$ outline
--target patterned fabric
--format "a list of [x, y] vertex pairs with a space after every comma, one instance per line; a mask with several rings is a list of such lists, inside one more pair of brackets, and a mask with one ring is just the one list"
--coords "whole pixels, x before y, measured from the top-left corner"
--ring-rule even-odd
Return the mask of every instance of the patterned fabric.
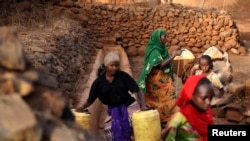
[[185, 117], [181, 112], [176, 112], [178, 113], [175, 113], [171, 121], [169, 121], [167, 130], [167, 134], [168, 134], [165, 140], [166, 141], [201, 141], [202, 139], [198, 133], [197, 132], [197, 131], [192, 128], [189, 123]]
[[194, 130], [196, 130], [199, 135], [201, 136], [203, 141], [207, 141], [208, 139], [208, 133], [207, 129], [208, 125], [213, 123], [213, 113], [211, 108], [207, 109], [205, 112], [201, 112], [194, 108], [190, 102], [192, 98], [196, 87], [199, 82], [202, 78], [207, 77], [204, 75], [196, 75], [188, 78], [184, 85], [176, 102], [177, 106], [181, 107], [180, 108], [180, 112], [184, 115], [188, 122]]
[[[213, 72], [210, 72], [209, 76], [208, 74], [207, 77], [211, 82], [214, 88], [219, 89], [223, 88], [223, 86], [217, 74]], [[194, 73], [197, 75], [198, 75], [202, 74], [202, 70], [198, 70]]]
[[146, 85], [147, 83], [147, 91], [145, 96], [145, 100], [148, 107], [153, 107], [158, 110], [162, 124], [162, 126], [165, 126], [165, 122], [166, 124], [169, 120], [172, 114], [173, 114], [177, 111], [177, 107], [175, 105], [175, 89], [171, 76], [170, 76], [165, 73], [160, 69], [152, 69], [150, 75], [149, 73]]
[[[138, 81], [138, 84], [141, 90], [145, 93], [146, 93], [146, 84], [147, 78], [150, 73], [152, 68], [158, 65], [165, 59], [169, 58], [170, 56], [165, 44], [161, 42], [160, 37], [160, 36], [165, 35], [167, 34], [165, 30], [160, 29], [156, 29], [152, 34], [146, 48], [146, 52], [144, 58], [144, 67]], [[166, 66], [161, 68], [163, 72], [172, 76], [173, 74], [173, 72], [172, 65], [170, 64]]]
[[[104, 141], [114, 141], [112, 133], [113, 133], [111, 129], [112, 121], [112, 117], [109, 115], [108, 114], [105, 120], [104, 125], [105, 136], [106, 140]], [[129, 118], [129, 124], [132, 128], [132, 114], [137, 111], [140, 110], [140, 107], [137, 101], [134, 102], [127, 107], [128, 114]], [[132, 134], [131, 135], [132, 137]]]
[[108, 107], [108, 114], [111, 115], [112, 119], [111, 125], [111, 129], [113, 138], [113, 141], [132, 141], [131, 138], [132, 133], [132, 129], [129, 122], [129, 117], [127, 109], [127, 107], [125, 104], [120, 106], [114, 107]]

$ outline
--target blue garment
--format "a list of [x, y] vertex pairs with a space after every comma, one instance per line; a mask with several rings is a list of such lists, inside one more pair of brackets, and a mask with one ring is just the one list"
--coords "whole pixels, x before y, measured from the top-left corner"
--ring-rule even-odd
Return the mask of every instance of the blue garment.
[[129, 116], [126, 104], [123, 104], [123, 105], [115, 107], [108, 107], [108, 113], [111, 117], [112, 118], [111, 127], [113, 139], [113, 141], [132, 141], [131, 137], [132, 133], [132, 128], [129, 123]]

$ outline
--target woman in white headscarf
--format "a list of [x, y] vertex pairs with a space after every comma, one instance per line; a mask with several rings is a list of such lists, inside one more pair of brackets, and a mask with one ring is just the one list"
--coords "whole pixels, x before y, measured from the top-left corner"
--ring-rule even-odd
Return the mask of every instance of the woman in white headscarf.
[[[144, 110], [146, 109], [144, 96], [141, 92], [136, 82], [130, 75], [125, 72], [119, 70], [120, 59], [118, 55], [114, 52], [110, 52], [105, 56], [103, 70], [99, 69], [98, 77], [93, 83], [90, 90], [89, 96], [86, 102], [82, 106], [77, 108], [77, 111], [82, 111], [88, 107], [94, 102], [96, 98], [99, 98], [102, 103], [108, 106], [108, 114], [111, 118], [110, 124], [105, 124], [109, 126], [109, 130], [107, 127], [106, 130], [107, 140], [118, 141], [132, 141], [132, 128], [130, 122], [130, 118], [133, 112], [137, 111], [141, 109]], [[136, 100], [129, 92], [136, 94], [138, 100], [138, 104]]]

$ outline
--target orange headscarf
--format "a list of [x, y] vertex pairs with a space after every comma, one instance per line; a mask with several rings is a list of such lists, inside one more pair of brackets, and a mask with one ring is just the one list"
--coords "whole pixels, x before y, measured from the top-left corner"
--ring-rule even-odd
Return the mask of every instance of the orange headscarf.
[[183, 87], [182, 91], [181, 91], [176, 103], [180, 108], [180, 112], [184, 115], [189, 123], [192, 127], [194, 129], [203, 137], [203, 141], [207, 141], [208, 139], [208, 126], [209, 124], [213, 124], [213, 113], [211, 109], [209, 108], [207, 111], [203, 112], [198, 111], [195, 107], [192, 106], [190, 102], [194, 93], [196, 87], [200, 80], [207, 76], [201, 75], [196, 75], [188, 78]]

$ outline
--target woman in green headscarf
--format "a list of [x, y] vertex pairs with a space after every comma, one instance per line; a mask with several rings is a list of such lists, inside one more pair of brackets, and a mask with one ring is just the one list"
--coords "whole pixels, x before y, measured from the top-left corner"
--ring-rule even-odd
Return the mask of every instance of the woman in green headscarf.
[[165, 44], [167, 41], [167, 34], [165, 30], [161, 29], [156, 29], [152, 34], [147, 45], [146, 52], [144, 58], [144, 67], [139, 78], [138, 84], [140, 88], [145, 94], [146, 105], [151, 108], [154, 108], [158, 110], [161, 118], [163, 128], [167, 122], [172, 114], [176, 112], [175, 99], [175, 88], [173, 82], [173, 71], [171, 63], [175, 56], [181, 55], [182, 50], [177, 50], [170, 56], [167, 48]]

